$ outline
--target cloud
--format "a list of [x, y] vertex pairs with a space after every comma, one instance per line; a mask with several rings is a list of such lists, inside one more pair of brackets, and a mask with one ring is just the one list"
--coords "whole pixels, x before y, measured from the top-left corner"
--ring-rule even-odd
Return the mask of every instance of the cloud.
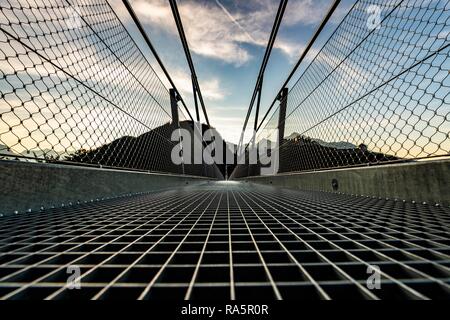
[[[261, 47], [266, 47], [278, 5], [278, 1], [266, 0], [256, 0], [249, 2], [235, 2], [233, 10], [225, 8], [221, 0], [209, 1], [198, 1], [186, 0], [178, 3], [181, 17], [190, 47], [192, 52], [201, 56], [218, 60], [237, 66], [241, 66], [251, 60], [252, 56], [245, 46], [249, 44]], [[178, 35], [170, 7], [167, 0], [133, 0], [132, 5], [143, 23], [150, 25], [156, 30], [174, 35]], [[316, 24], [321, 21], [326, 9], [330, 4], [330, 0], [299, 0], [289, 2], [282, 25], [288, 26]], [[280, 50], [291, 59], [297, 58], [305, 45], [294, 40], [284, 39], [279, 35], [275, 44], [275, 48]], [[117, 8], [117, 0], [113, 0], [113, 5]]]
[[[179, 9], [191, 51], [202, 56], [221, 60], [225, 62], [234, 64], [239, 66], [250, 60], [251, 57], [248, 51], [243, 48], [240, 42], [237, 38], [241, 36], [242, 32], [223, 12], [221, 8], [214, 3], [199, 3], [191, 1], [185, 1], [179, 4]], [[137, 0], [132, 2], [133, 7], [140, 17], [142, 22], [169, 33], [173, 35], [178, 35], [170, 7], [167, 1], [163, 0]]]
[[[203, 97], [204, 99], [208, 99], [213, 101], [217, 101], [222, 100], [227, 96], [227, 92], [223, 90], [222, 86], [220, 82], [219, 78], [212, 77], [205, 80], [199, 80], [199, 83]], [[190, 77], [187, 73], [180, 69], [172, 68], [173, 70], [171, 74], [173, 80], [180, 92], [184, 94], [191, 95], [192, 93], [192, 82]]]
[[215, 0], [216, 3], [228, 17], [248, 38], [251, 41], [256, 42], [256, 41], [247, 31], [234, 17], [222, 4], [219, 0]]
[[212, 120], [211, 124], [217, 129], [220, 134], [226, 141], [230, 142], [237, 143], [239, 140], [243, 125], [244, 120], [244, 116], [247, 110], [248, 106], [246, 105], [229, 103], [228, 101], [216, 102], [213, 108], [208, 109], [208, 114]]
[[[245, 51], [241, 53], [232, 46], [225, 44], [211, 36], [203, 42], [198, 39], [202, 34], [206, 34], [207, 22], [203, 27], [202, 24], [197, 22], [190, 12], [192, 6], [200, 10], [203, 6], [193, 3], [188, 3], [188, 8], [184, 2], [180, 2], [179, 8], [185, 30], [192, 51], [205, 56], [213, 56], [220, 55], [225, 57], [229, 56], [228, 61], [235, 63], [239, 61], [248, 60]], [[157, 30], [161, 32], [167, 32], [173, 35], [178, 35], [170, 7], [167, 0], [136, 0], [131, 2], [142, 23], [149, 24]], [[190, 73], [173, 61], [166, 62], [165, 64], [171, 76], [171, 77], [179, 91], [185, 96], [192, 96], [192, 84]], [[219, 77], [199, 77], [199, 82], [204, 100], [217, 101], [223, 100], [229, 93], [224, 89]], [[114, 10], [124, 22], [128, 22], [132, 25], [130, 18], [120, 0], [111, 0], [111, 4]], [[154, 64], [156, 70], [166, 87], [170, 87], [169, 83], [158, 66]], [[192, 29], [191, 24], [195, 25], [194, 30]], [[183, 54], [180, 50], [178, 54]], [[211, 23], [212, 19], [207, 23]], [[184, 54], [182, 57], [184, 62]]]
[[300, 23], [306, 25], [314, 25], [320, 23], [329, 7], [331, 2], [330, 0], [301, 0], [297, 1], [293, 1], [289, 2], [283, 21], [287, 25], [291, 26], [296, 25]]
[[[321, 21], [331, 2], [330, 0], [296, 0], [288, 3], [283, 19], [282, 27], [291, 27], [301, 25], [305, 26], [318, 25]], [[254, 44], [264, 47], [266, 46], [278, 5], [278, 1], [266, 0], [255, 0], [257, 6], [250, 12], [246, 15], [246, 19], [241, 22], [244, 28], [250, 32], [256, 40]], [[278, 34], [274, 47], [284, 53], [289, 59], [293, 61], [298, 58], [303, 51], [305, 45], [297, 40], [284, 38], [281, 34]], [[335, 15], [343, 16], [341, 14], [336, 12]]]
[[295, 43], [280, 39], [279, 39], [275, 45], [275, 47], [282, 51], [292, 62], [298, 59], [298, 58], [303, 51], [305, 47], [302, 43]]

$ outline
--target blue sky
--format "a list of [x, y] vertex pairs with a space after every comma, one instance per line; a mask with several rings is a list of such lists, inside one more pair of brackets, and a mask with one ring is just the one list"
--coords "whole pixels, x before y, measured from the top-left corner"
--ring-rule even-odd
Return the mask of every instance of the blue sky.
[[[210, 120], [211, 124], [216, 127], [225, 139], [232, 142], [238, 141], [262, 59], [279, 3], [279, 0], [179, 0], [178, 4]], [[290, 0], [266, 71], [262, 99], [262, 113], [263, 115], [300, 55], [305, 46], [330, 6], [332, 0]], [[185, 99], [192, 114], [194, 114], [189, 71], [179, 39], [168, 1], [164, 0], [131, 0], [132, 5], [178, 88]], [[148, 52], [119, 0], [113, 0], [111, 3], [144, 51]], [[353, 1], [347, 0], [342, 2], [320, 40], [326, 39], [330, 33], [348, 10]], [[321, 45], [319, 41], [311, 53], [311, 57]]]

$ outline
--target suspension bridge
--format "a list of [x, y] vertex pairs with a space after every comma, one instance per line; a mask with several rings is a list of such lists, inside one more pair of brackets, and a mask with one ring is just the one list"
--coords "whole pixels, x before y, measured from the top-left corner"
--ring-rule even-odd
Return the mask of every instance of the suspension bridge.
[[[317, 41], [340, 7], [340, 1], [333, 1], [281, 87], [272, 89], [273, 102], [266, 107], [261, 101], [266, 70], [289, 1], [280, 1], [254, 87], [238, 146], [226, 147], [223, 157], [213, 152], [215, 162], [197, 161], [189, 149], [198, 144], [202, 153], [220, 140], [209, 141], [201, 134], [214, 128], [214, 118], [209, 116], [176, 0], [168, 0], [192, 81], [193, 106], [189, 106], [176, 86], [130, 1], [121, 1], [139, 35], [132, 35], [108, 0], [56, 0], [48, 1], [0, 0], [0, 241], [0, 300], [31, 299], [142, 299], [234, 299], [298, 300], [307, 299], [450, 299], [450, 1], [379, 0], [357, 0], [322, 43]], [[375, 25], [368, 25], [368, 12], [375, 6], [382, 13]], [[269, 147], [251, 163], [251, 148], [263, 144]], [[191, 133], [192, 140], [173, 139], [175, 131]], [[70, 270], [75, 272], [79, 287], [72, 288]], [[181, 158], [180, 164], [173, 161], [174, 149]], [[372, 276], [380, 282], [367, 283]], [[267, 165], [267, 157], [277, 165]]]

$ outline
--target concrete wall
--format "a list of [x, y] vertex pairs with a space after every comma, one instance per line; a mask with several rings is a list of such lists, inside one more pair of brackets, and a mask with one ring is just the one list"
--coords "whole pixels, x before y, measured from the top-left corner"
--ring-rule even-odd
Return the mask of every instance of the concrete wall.
[[446, 205], [450, 205], [450, 160], [435, 160], [402, 164], [386, 165], [312, 172], [283, 174], [272, 176], [265, 176], [242, 178], [237, 180], [274, 185], [292, 189], [325, 191], [395, 199]]
[[0, 161], [0, 214], [7, 215], [16, 212], [22, 212], [40, 210], [41, 207], [48, 208], [54, 206], [66, 205], [72, 203], [81, 202], [142, 192], [154, 191], [207, 182], [209, 179], [200, 177], [158, 174], [119, 170], [105, 169], [66, 165], [21, 162], [15, 161]]

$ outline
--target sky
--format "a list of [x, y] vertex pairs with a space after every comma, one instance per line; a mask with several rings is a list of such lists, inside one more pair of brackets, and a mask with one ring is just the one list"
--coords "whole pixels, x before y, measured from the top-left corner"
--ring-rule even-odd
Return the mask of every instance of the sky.
[[[247, 112], [261, 63], [279, 4], [279, 0], [178, 0], [178, 6], [195, 66], [211, 125], [217, 129], [226, 141], [237, 143], [241, 133], [245, 116]], [[285, 80], [331, 4], [332, 0], [292, 0], [288, 2], [285, 13], [265, 75], [260, 114], [264, 114]], [[195, 115], [190, 74], [168, 1], [164, 0], [129, 0], [174, 82], [186, 101], [191, 113]], [[342, 2], [308, 58], [313, 57], [322, 42], [337, 25], [349, 9], [353, 1], [349, 0]], [[149, 53], [124, 7], [121, 0], [111, 0], [111, 4], [144, 52]], [[249, 128], [254, 120], [252, 115]]]

